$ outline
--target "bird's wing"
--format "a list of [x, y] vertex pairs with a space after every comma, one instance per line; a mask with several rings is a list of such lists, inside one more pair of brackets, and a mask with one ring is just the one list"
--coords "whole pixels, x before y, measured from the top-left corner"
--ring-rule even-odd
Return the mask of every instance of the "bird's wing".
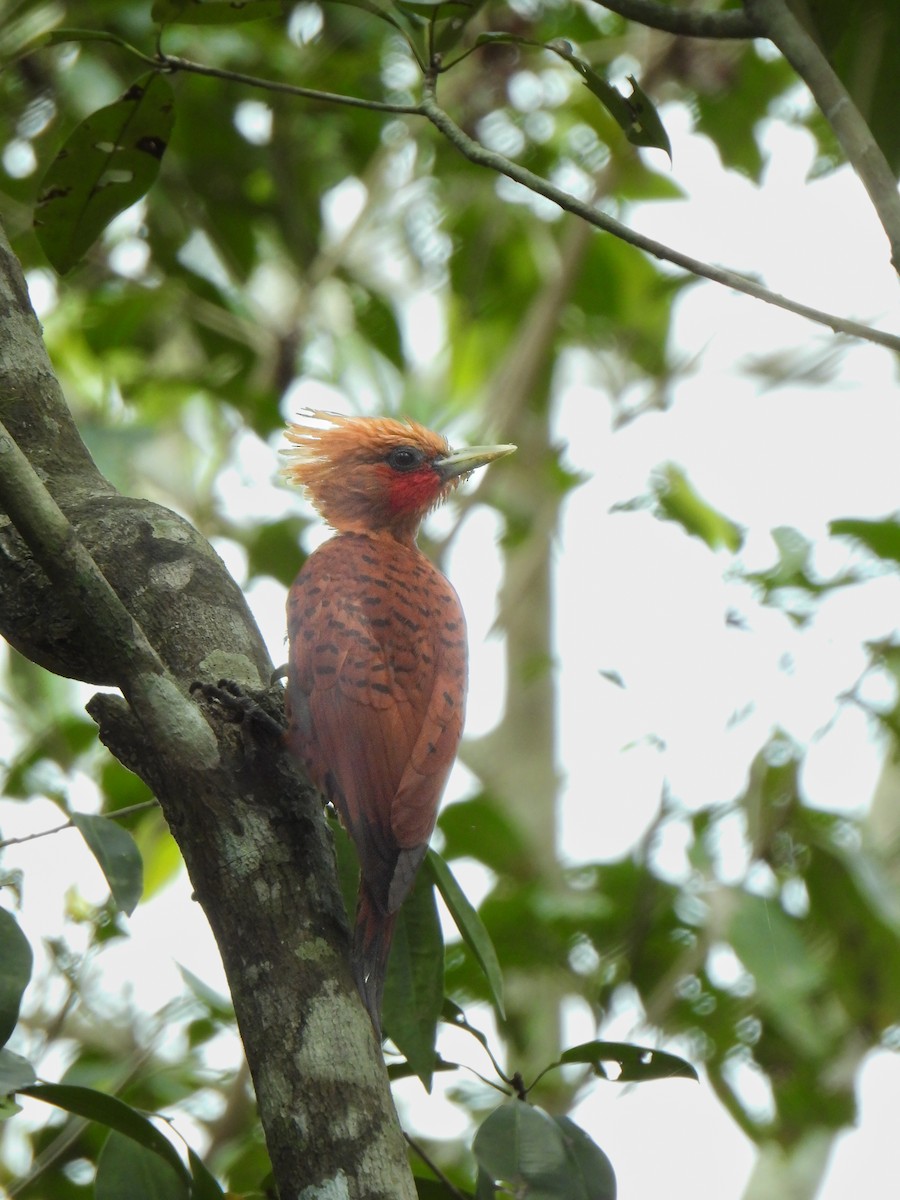
[[405, 898], [433, 828], [440, 797], [456, 752], [462, 728], [466, 672], [465, 629], [457, 597], [450, 584], [417, 552], [398, 548], [372, 563], [368, 538], [346, 534], [327, 543], [311, 557], [292, 588], [289, 603], [291, 666], [288, 687], [292, 714], [289, 742], [323, 792], [333, 801], [358, 849], [363, 873], [377, 903], [392, 912]]

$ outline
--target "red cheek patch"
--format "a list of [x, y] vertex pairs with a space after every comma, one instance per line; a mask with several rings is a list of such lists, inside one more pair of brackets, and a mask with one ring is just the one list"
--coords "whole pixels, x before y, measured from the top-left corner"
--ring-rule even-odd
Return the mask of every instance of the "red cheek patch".
[[437, 473], [429, 466], [415, 471], [394, 474], [390, 486], [389, 501], [392, 512], [399, 513], [427, 510], [438, 498], [442, 488], [442, 483]]

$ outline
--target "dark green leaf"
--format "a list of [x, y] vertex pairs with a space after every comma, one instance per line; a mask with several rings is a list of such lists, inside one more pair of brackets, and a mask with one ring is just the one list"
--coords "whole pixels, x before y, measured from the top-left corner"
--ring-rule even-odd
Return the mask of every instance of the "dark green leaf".
[[300, 517], [289, 517], [278, 521], [270, 522], [248, 532], [246, 536], [246, 544], [248, 552], [248, 571], [251, 577], [262, 575], [270, 575], [286, 586], [290, 585], [303, 563], [303, 557], [299, 548], [300, 534], [307, 524]]
[[480, 4], [471, 4], [466, 0], [395, 0], [395, 7], [403, 12], [430, 20], [443, 21], [447, 19], [465, 21]]
[[894, 562], [900, 562], [900, 520], [893, 518], [874, 520], [846, 518], [830, 521], [829, 530], [832, 536], [845, 536], [851, 538], [881, 559]]
[[414, 1180], [418, 1200], [476, 1200], [474, 1194], [455, 1185], [452, 1190], [442, 1182], [438, 1180], [416, 1176]]
[[34, 1082], [35, 1074], [33, 1067], [25, 1058], [3, 1047], [0, 1051], [0, 1096], [7, 1095], [13, 1093]]
[[10, 765], [3, 784], [4, 796], [8, 798], [26, 798], [32, 795], [35, 789], [32, 769], [46, 759], [56, 763], [64, 770], [69, 770], [78, 758], [90, 747], [96, 745], [97, 733], [96, 725], [82, 716], [70, 714], [61, 716], [54, 721], [19, 754]]
[[132, 835], [115, 821], [105, 816], [73, 813], [72, 822], [81, 833], [98, 862], [110, 886], [111, 893], [119, 909], [130, 915], [138, 904], [143, 891], [143, 865], [140, 853]]
[[207, 1009], [212, 1017], [223, 1023], [231, 1023], [234, 1019], [234, 1012], [232, 1003], [228, 997], [222, 995], [202, 981], [202, 980], [181, 964], [177, 964], [184, 981], [192, 993]]
[[491, 1177], [480, 1165], [477, 1170], [476, 1181], [476, 1200], [493, 1200], [497, 1194], [497, 1190]]
[[620, 1070], [615, 1079], [619, 1082], [636, 1082], [672, 1078], [698, 1079], [696, 1069], [682, 1058], [670, 1053], [626, 1043], [607, 1041], [593, 1041], [568, 1048], [562, 1055], [557, 1065], [572, 1063], [590, 1064], [603, 1078], [609, 1078], [603, 1064], [610, 1062], [618, 1063]]
[[99, 1156], [94, 1187], [95, 1200], [187, 1200], [191, 1194], [184, 1176], [173, 1169], [172, 1165], [129, 1137], [114, 1131], [108, 1137]]
[[562, 1131], [570, 1163], [572, 1177], [580, 1187], [586, 1200], [616, 1200], [617, 1190], [616, 1176], [609, 1158], [587, 1133], [566, 1116], [553, 1117]]
[[440, 815], [439, 825], [445, 839], [445, 858], [471, 857], [500, 874], [530, 877], [533, 873], [533, 866], [527, 845], [521, 833], [496, 801], [485, 795], [446, 806]]
[[54, 268], [62, 275], [71, 269], [82, 257], [114, 217], [142, 197], [154, 183], [174, 125], [174, 96], [168, 80], [158, 72], [143, 76], [116, 102], [92, 114], [75, 129], [45, 174], [40, 187], [34, 223], [38, 240]]
[[425, 860], [427, 868], [451, 915], [463, 940], [474, 955], [482, 969], [489, 986], [491, 998], [501, 1016], [505, 1016], [503, 1001], [503, 978], [496, 952], [490, 937], [480, 917], [463, 892], [445, 861], [434, 851], [429, 849]]
[[152, 19], [156, 24], [216, 25], [228, 25], [281, 16], [287, 6], [282, 0], [155, 0], [151, 12]]
[[66, 1111], [106, 1126], [138, 1143], [168, 1163], [182, 1180], [188, 1181], [189, 1174], [173, 1145], [147, 1118], [122, 1100], [90, 1088], [63, 1084], [37, 1084], [19, 1089], [20, 1093], [53, 1105]]
[[355, 288], [351, 293], [353, 300], [357, 327], [374, 348], [401, 370], [406, 366], [400, 329], [394, 309], [377, 293]]
[[198, 1155], [189, 1146], [188, 1151], [189, 1163], [192, 1177], [191, 1200], [224, 1200], [224, 1194], [218, 1183]]
[[33, 958], [31, 947], [14, 917], [4, 908], [0, 907], [0, 1047], [7, 1042], [17, 1022], [22, 995], [30, 980]]
[[511, 44], [532, 47], [542, 49], [546, 48], [544, 43], [515, 34], [506, 32], [499, 32], [487, 31], [479, 34], [475, 40], [475, 46], [481, 46], [495, 44]]
[[859, 107], [875, 139], [896, 174], [900, 173], [900, 131], [896, 117], [900, 104], [900, 74], [896, 69], [900, 48], [900, 11], [894, 0], [858, 0], [850, 6], [839, 0], [811, 0], [804, 10], [804, 22], [824, 48], [830, 63]]
[[588, 89], [599, 99], [632, 144], [644, 147], [652, 147], [664, 150], [671, 160], [671, 144], [654, 105], [640, 87], [633, 76], [627, 77], [632, 89], [630, 97], [626, 97], [602, 77], [587, 63], [575, 54], [570, 44], [562, 39], [547, 44], [547, 48], [569, 63], [581, 74]]
[[758, 183], [763, 172], [764, 160], [761, 145], [765, 117], [775, 102], [790, 88], [796, 86], [796, 74], [781, 55], [761, 57], [750, 42], [736, 57], [733, 49], [718, 60], [717, 69], [705, 87], [699, 88], [694, 99], [697, 131], [711, 139], [724, 166], [740, 171]]
[[408, 37], [413, 33], [405, 18], [400, 20], [388, 10], [380, 6], [376, 0], [326, 0], [326, 4], [335, 4], [344, 5], [362, 10], [374, 16], [387, 23]]
[[473, 1151], [479, 1166], [490, 1179], [511, 1185], [516, 1194], [562, 1200], [583, 1200], [584, 1194], [570, 1174], [568, 1156], [562, 1130], [545, 1112], [519, 1100], [515, 1100], [496, 1109], [487, 1117], [475, 1135]]
[[675, 521], [683, 527], [687, 533], [700, 538], [714, 550], [724, 546], [734, 554], [743, 544], [743, 533], [739, 526], [715, 509], [696, 492], [681, 469], [670, 463], [664, 469], [655, 490], [660, 513], [664, 519]]
[[429, 1092], [435, 1063], [436, 1034], [443, 998], [443, 943], [434, 892], [429, 872], [421, 871], [397, 918], [386, 976], [383, 1007], [383, 1026]]

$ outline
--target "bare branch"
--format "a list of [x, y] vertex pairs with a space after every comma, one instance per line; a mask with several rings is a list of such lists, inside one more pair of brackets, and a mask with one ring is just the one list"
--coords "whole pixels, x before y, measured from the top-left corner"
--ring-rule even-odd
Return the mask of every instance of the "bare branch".
[[[75, 827], [74, 821], [70, 819], [64, 823], [51, 828], [16, 837], [0, 839], [0, 849], [5, 849], [14, 845], [21, 845], [44, 837], [51, 836]], [[119, 809], [113, 812], [101, 814], [112, 820], [117, 820], [141, 811], [157, 808], [159, 806], [156, 798]]]
[[886, 233], [891, 247], [891, 261], [900, 273], [900, 193], [892, 171], [865, 120], [818, 44], [797, 18], [789, 5], [782, 0], [745, 0], [745, 10], [762, 36], [768, 36], [806, 84], [836, 135], [847, 159], [865, 188]]
[[689, 37], [719, 39], [748, 39], [755, 36], [754, 25], [746, 13], [740, 10], [708, 11], [672, 7], [654, 0], [602, 0], [601, 6], [622, 16], [628, 20], [670, 33]]
[[327, 92], [245, 74], [228, 69], [209, 66], [176, 56], [161, 54], [157, 62], [159, 69], [170, 72], [183, 72], [221, 79], [268, 91], [275, 92], [336, 105], [365, 109], [372, 111], [399, 114], [420, 115], [419, 105], [404, 105]]

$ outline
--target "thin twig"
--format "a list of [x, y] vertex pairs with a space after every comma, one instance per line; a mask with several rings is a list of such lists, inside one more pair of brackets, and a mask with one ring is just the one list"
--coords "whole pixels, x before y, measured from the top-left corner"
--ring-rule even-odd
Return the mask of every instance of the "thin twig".
[[465, 1196], [433, 1161], [420, 1144], [404, 1130], [404, 1137], [407, 1143], [422, 1160], [450, 1193], [459, 1200], [465, 1200]]
[[279, 81], [266, 79], [223, 68], [212, 67], [190, 60], [161, 53], [157, 65], [162, 70], [170, 72], [182, 72], [226, 80], [247, 86], [325, 103], [402, 115], [422, 115], [420, 105], [408, 105], [367, 99], [308, 88]]
[[778, 307], [842, 333], [876, 343], [900, 352], [900, 337], [792, 300], [770, 290], [746, 276], [699, 260], [635, 231], [607, 214], [580, 200], [499, 153], [488, 149], [468, 136], [437, 103], [434, 92], [434, 77], [428, 76], [419, 110], [463, 155], [476, 164], [506, 176], [529, 190], [546, 198], [597, 228], [609, 233], [659, 259], [670, 262], [688, 272]]
[[768, 37], [803, 80], [835, 134], [848, 161], [866, 190], [890, 243], [892, 263], [900, 273], [900, 195], [894, 175], [865, 120], [819, 45], [783, 0], [745, 0], [745, 7], [760, 36]]
[[[210, 66], [160, 52], [157, 64], [162, 71], [191, 73], [236, 82], [251, 87], [321, 102], [391, 114], [425, 117], [473, 163], [504, 175], [598, 228], [661, 260], [671, 262], [683, 270], [845, 334], [900, 352], [900, 337], [792, 300], [768, 289], [747, 276], [697, 259], [641, 234], [498, 153], [472, 140], [436, 102], [435, 79], [443, 68], [439, 63], [425, 76], [422, 101], [418, 104], [399, 104], [322, 91]], [[728, 12], [704, 14], [668, 9], [649, 0], [618, 0], [608, 6], [630, 18], [652, 24], [648, 17], [671, 11], [681, 17], [730, 18], [715, 34], [713, 24], [697, 21], [671, 31], [699, 36], [740, 37], [751, 35], [756, 26], [736, 21], [737, 16], [749, 22], [743, 13]]]
[[[65, 823], [52, 828], [43, 830], [18, 837], [7, 838], [0, 840], [0, 849], [5, 849], [10, 846], [24, 844], [45, 837], [50, 836], [75, 827], [74, 821], [71, 819]], [[111, 819], [117, 820], [135, 813], [157, 807], [159, 803], [155, 798], [111, 812], [100, 814]]]

